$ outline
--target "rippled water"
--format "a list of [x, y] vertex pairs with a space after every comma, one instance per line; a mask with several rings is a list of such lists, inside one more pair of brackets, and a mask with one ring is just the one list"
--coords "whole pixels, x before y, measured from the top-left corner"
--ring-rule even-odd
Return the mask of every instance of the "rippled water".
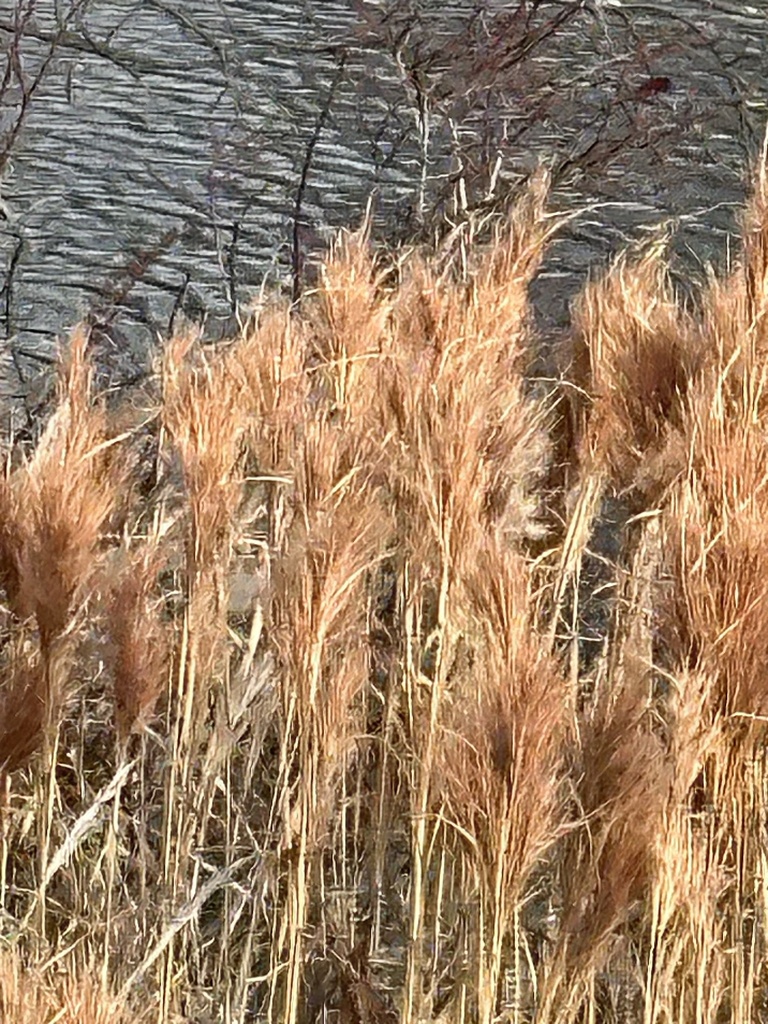
[[[371, 45], [364, 13], [377, 7], [364, 0], [92, 0], [71, 24], [36, 95], [1, 181], [0, 266], [5, 272], [0, 329], [6, 340], [1, 378], [5, 395], [28, 392], [54, 352], [57, 337], [84, 314], [105, 311], [115, 367], [128, 374], [179, 313], [206, 321], [212, 334], [226, 329], [228, 318], [257, 295], [265, 280], [289, 278], [294, 204], [308, 147], [330, 93], [334, 93], [309, 167], [302, 211], [302, 247], [317, 247], [328, 227], [357, 223], [373, 190], [381, 232], [410, 221], [420, 193], [421, 143], [416, 95], [391, 55]], [[768, 16], [763, 7], [699, 0], [638, 3], [595, 0], [507, 80], [504, 95], [485, 94], [485, 114], [470, 113], [435, 96], [428, 158], [428, 196], [437, 195], [456, 168], [446, 110], [453, 115], [455, 136], [474, 160], [501, 161], [497, 188], [520, 179], [541, 158], [579, 165], [562, 175], [552, 202], [570, 207], [600, 203], [573, 223], [553, 251], [540, 286], [555, 321], [585, 269], [669, 214], [677, 220], [677, 248], [689, 262], [721, 257], [743, 195], [746, 165], [759, 149], [768, 94], [766, 51]], [[33, 74], [55, 28], [53, 0], [40, 0], [22, 43], [25, 73]], [[449, 38], [472, 3], [417, 3], [430, 30]], [[10, 89], [0, 107], [0, 133], [14, 123], [20, 96]], [[0, 0], [0, 45], [8, 40], [16, 0]], [[448, 55], [443, 82], [467, 72], [460, 57]], [[482, 153], [483, 118], [504, 126], [505, 139], [487, 132]], [[486, 22], [515, 5], [488, 1]], [[658, 94], [647, 83], [662, 77], [669, 82]]]

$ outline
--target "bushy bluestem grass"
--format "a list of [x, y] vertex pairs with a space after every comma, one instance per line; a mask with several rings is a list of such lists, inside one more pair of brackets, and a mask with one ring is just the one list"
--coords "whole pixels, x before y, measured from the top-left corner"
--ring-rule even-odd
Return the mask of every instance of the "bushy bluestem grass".
[[[59, 397], [34, 451], [8, 450], [0, 490], [1, 665], [0, 1004], [1, 1020], [101, 1021], [447, 1022], [641, 1020], [646, 1024], [759, 1020], [766, 1013], [766, 630], [768, 623], [765, 167], [759, 165], [744, 218], [742, 254], [723, 277], [711, 273], [687, 303], [675, 294], [663, 237], [620, 257], [576, 299], [562, 380], [549, 394], [528, 378], [540, 348], [528, 291], [560, 218], [547, 210], [547, 176], [538, 174], [505, 219], [450, 231], [438, 251], [377, 252], [368, 225], [337, 238], [300, 306], [265, 302], [235, 339], [211, 348], [189, 331], [167, 340], [153, 383], [115, 412], [94, 392], [86, 332], [76, 332], [62, 359]], [[610, 496], [622, 510], [616, 560], [603, 573], [601, 650], [585, 660], [578, 630], [581, 574]]]

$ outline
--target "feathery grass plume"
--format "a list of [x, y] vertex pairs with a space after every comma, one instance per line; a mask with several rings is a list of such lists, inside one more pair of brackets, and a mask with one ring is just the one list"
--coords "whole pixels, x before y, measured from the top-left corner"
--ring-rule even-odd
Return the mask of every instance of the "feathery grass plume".
[[653, 729], [647, 679], [632, 672], [617, 680], [604, 680], [580, 726], [578, 751], [579, 769], [574, 792], [582, 824], [566, 848], [561, 869], [563, 893], [563, 917], [552, 958], [545, 968], [539, 1012], [542, 1021], [569, 1021], [578, 1013], [596, 974], [605, 963], [611, 937], [647, 897], [653, 877], [655, 843], [661, 824], [669, 786], [669, 771], [663, 744]]
[[[0, 496], [5, 514], [11, 517], [3, 532], [4, 581], [9, 587], [9, 600], [19, 618], [34, 618], [38, 632], [41, 684], [28, 700], [42, 703], [43, 764], [37, 778], [41, 811], [37, 819], [38, 843], [38, 882], [45, 876], [56, 794], [56, 770], [59, 727], [69, 689], [75, 641], [75, 613], [87, 597], [97, 573], [104, 530], [118, 500], [122, 466], [109, 437], [104, 404], [94, 401], [92, 393], [92, 369], [87, 355], [88, 333], [83, 329], [76, 331], [61, 362], [58, 404], [31, 458], [22, 463], [5, 483]], [[45, 931], [45, 898], [38, 899], [38, 937]], [[33, 709], [24, 729], [31, 735], [36, 729], [37, 707]]]
[[371, 446], [319, 412], [307, 422], [292, 495], [293, 515], [277, 567], [269, 622], [281, 669], [283, 731], [278, 802], [282, 807], [287, 871], [287, 899], [279, 941], [285, 948], [284, 982], [279, 1004], [279, 1019], [292, 1023], [298, 1019], [304, 956], [304, 938], [312, 897], [311, 881], [318, 866], [317, 858], [330, 831], [329, 817], [334, 805], [336, 788], [360, 724], [358, 699], [370, 673], [367, 633], [368, 578], [381, 556], [391, 528], [368, 462]]
[[178, 685], [179, 744], [194, 746], [203, 740], [202, 725], [208, 710], [208, 697], [224, 671], [228, 576], [230, 566], [233, 524], [242, 496], [243, 481], [240, 472], [246, 426], [246, 398], [229, 359], [219, 354], [210, 358], [190, 334], [170, 340], [163, 359], [163, 421], [179, 458], [189, 507], [189, 519], [186, 532], [185, 586], [187, 599], [185, 652]]
[[24, 766], [42, 744], [46, 720], [46, 691], [43, 670], [38, 652], [31, 649], [29, 639], [20, 634], [3, 650], [4, 678], [0, 698], [0, 777], [4, 777]]
[[[491, 541], [465, 583], [469, 638], [476, 633], [465, 678], [455, 681], [451, 720], [438, 751], [437, 789], [445, 800], [450, 819], [459, 825], [469, 844], [468, 857], [479, 877], [481, 907], [477, 940], [479, 948], [477, 985], [478, 1019], [485, 1024], [495, 1020], [503, 965], [502, 955], [531, 870], [556, 841], [561, 820], [564, 733], [567, 704], [566, 686], [560, 668], [537, 633], [536, 607], [527, 560], [497, 540]], [[515, 947], [516, 985], [520, 985], [520, 951]]]
[[756, 992], [760, 952], [755, 908], [764, 904], [768, 890], [764, 873], [763, 830], [768, 798], [765, 788], [765, 741], [768, 710], [768, 665], [764, 642], [768, 621], [768, 455], [768, 421], [765, 415], [766, 369], [755, 363], [747, 374], [733, 357], [726, 365], [703, 376], [690, 400], [684, 433], [689, 449], [689, 471], [674, 489], [665, 523], [667, 561], [673, 582], [663, 635], [680, 667], [711, 678], [707, 716], [719, 724], [719, 742], [714, 744], [702, 776], [700, 799], [712, 808], [717, 829], [709, 843], [711, 860], [724, 879], [721, 906], [727, 907], [726, 923], [728, 938], [722, 950], [730, 977], [728, 1006], [735, 1019], [748, 1019]]
[[[385, 426], [392, 436], [395, 495], [412, 527], [414, 542], [432, 544], [431, 564], [437, 551], [460, 573], [462, 564], [472, 565], [474, 548], [489, 528], [500, 528], [514, 541], [538, 534], [536, 485], [544, 472], [549, 451], [542, 404], [526, 397], [521, 371], [530, 355], [524, 345], [526, 308], [520, 304], [536, 265], [527, 248], [510, 227], [510, 237], [497, 240], [508, 258], [481, 257], [470, 285], [456, 282], [417, 254], [406, 263], [393, 314], [393, 329], [386, 343], [386, 360], [382, 367]], [[495, 293], [501, 289], [499, 265], [507, 271], [508, 308]], [[522, 251], [520, 268], [508, 255], [517, 245]]]
[[368, 421], [372, 413], [369, 388], [370, 368], [365, 364], [372, 359], [378, 359], [382, 344], [382, 337], [390, 312], [389, 303], [383, 293], [384, 273], [376, 270], [370, 243], [370, 211], [362, 226], [355, 232], [341, 232], [332, 244], [328, 257], [320, 264], [320, 282], [309, 303], [305, 305], [305, 315], [311, 326], [314, 355], [333, 409], [339, 415], [348, 417], [360, 426]]
[[586, 285], [574, 308], [574, 380], [591, 397], [588, 411], [579, 429], [581, 462], [593, 472], [603, 472], [618, 489], [637, 488], [652, 501], [669, 477], [658, 464], [670, 425], [679, 425], [684, 397], [700, 365], [701, 356], [693, 322], [673, 292], [664, 256], [668, 239], [661, 237], [634, 256], [621, 255], [604, 277]]
[[[370, 467], [354, 461], [355, 453], [325, 424], [309, 425], [305, 463], [300, 469], [298, 486], [311, 501], [301, 498], [289, 534], [286, 550], [276, 565], [270, 623], [284, 673], [287, 707], [296, 706], [289, 718], [306, 716], [310, 730], [300, 738], [313, 743], [316, 749], [310, 753], [317, 762], [310, 776], [303, 777], [300, 788], [311, 790], [312, 824], [321, 830], [310, 834], [309, 841], [315, 845], [327, 829], [328, 803], [355, 728], [353, 705], [367, 678], [369, 657], [366, 648], [368, 574], [375, 569], [388, 536], [389, 521], [371, 482]], [[289, 834], [284, 838], [288, 847], [294, 842]], [[303, 488], [314, 489], [311, 498]]]
[[243, 388], [248, 414], [248, 442], [255, 455], [259, 470], [264, 474], [286, 474], [292, 469], [299, 435], [308, 411], [309, 378], [306, 372], [309, 355], [309, 329], [302, 320], [292, 317], [289, 309], [277, 307], [266, 311], [246, 332], [227, 357], [231, 374]]
[[548, 171], [541, 167], [531, 178], [527, 188], [511, 208], [506, 218], [493, 231], [487, 250], [470, 262], [470, 308], [478, 337], [495, 337], [502, 351], [513, 358], [512, 366], [519, 372], [525, 369], [533, 356], [528, 335], [530, 330], [528, 289], [540, 266], [549, 241], [562, 225], [564, 217], [546, 210], [551, 180]]
[[[707, 369], [697, 380], [685, 405], [681, 431], [688, 471], [673, 493], [665, 520], [668, 560], [675, 586], [672, 607], [667, 609], [670, 625], [669, 642], [680, 641], [673, 649], [679, 663], [713, 674], [713, 710], [733, 724], [738, 716], [753, 716], [753, 728], [768, 711], [765, 685], [767, 664], [760, 651], [768, 606], [765, 585], [768, 530], [766, 526], [768, 470], [768, 407], [765, 400], [768, 377], [760, 346], [754, 344], [766, 286], [766, 168], [764, 155], [755, 173], [754, 190], [743, 217], [744, 249], [742, 260], [725, 284], [713, 279], [705, 293], [702, 332], [709, 350]], [[750, 312], [744, 308], [749, 295]]]
[[238, 506], [242, 485], [237, 470], [241, 457], [245, 425], [244, 397], [226, 357], [208, 357], [192, 335], [179, 335], [167, 344], [163, 361], [163, 422], [179, 454], [185, 486], [189, 497], [191, 517], [188, 555], [189, 569], [193, 576], [211, 571], [228, 548], [233, 517]]
[[108, 992], [94, 979], [94, 975], [83, 972], [81, 976], [68, 979], [61, 987], [53, 1007], [58, 1011], [58, 1019], [64, 1024], [129, 1024], [137, 1024], [140, 1018], [129, 1014], [122, 1001]]
[[768, 622], [768, 423], [758, 415], [765, 381], [753, 375], [750, 379], [751, 396], [743, 409], [741, 396], [736, 401], [728, 394], [727, 371], [712, 396], [704, 391], [692, 401], [687, 435], [690, 439], [689, 472], [674, 492], [667, 521], [668, 556], [676, 585], [674, 618], [670, 623], [670, 643], [675, 643], [679, 663], [712, 674], [714, 710], [737, 726], [736, 717], [743, 717], [739, 729], [746, 729], [752, 716], [753, 728], [761, 729], [759, 720], [768, 714], [768, 659], [762, 641]]
[[[574, 448], [565, 456], [579, 467], [575, 482], [565, 498], [565, 527], [554, 584], [551, 635], [554, 639], [567, 594], [573, 583], [572, 622], [578, 622], [578, 583], [581, 565], [607, 485], [626, 494], [637, 512], [658, 500], [668, 484], [681, 469], [680, 447], [669, 441], [681, 419], [682, 402], [701, 363], [700, 343], [692, 318], [684, 311], [673, 291], [665, 259], [666, 235], [634, 254], [620, 256], [602, 278], [587, 284], [573, 307], [573, 350], [567, 401], [570, 411], [570, 433]], [[578, 643], [573, 641], [573, 662], [578, 660]]]
[[654, 879], [650, 898], [648, 952], [646, 968], [644, 1021], [648, 1024], [678, 1019], [678, 1007], [691, 1006], [690, 1019], [715, 1024], [728, 986], [722, 910], [729, 882], [718, 850], [729, 844], [713, 817], [695, 806], [703, 803], [702, 791], [708, 764], [721, 741], [720, 720], [712, 715], [712, 680], [696, 672], [688, 672], [671, 680], [672, 694], [669, 703], [669, 752], [671, 785], [655, 847]]
[[442, 270], [417, 252], [403, 266], [381, 361], [382, 431], [390, 439], [391, 485], [399, 527], [399, 567], [407, 709], [411, 733], [413, 842], [407, 975], [403, 1016], [408, 1024], [424, 1013], [421, 975], [428, 868], [427, 814], [434, 769], [435, 746], [452, 657], [450, 648], [456, 637], [453, 608], [455, 583], [472, 570], [487, 535], [498, 531], [512, 544], [538, 532], [536, 486], [546, 466], [548, 449], [543, 404], [526, 396], [521, 372], [530, 356], [526, 293], [552, 225], [543, 223], [544, 184], [538, 182], [494, 237], [489, 252], [476, 254], [468, 264], [468, 280], [456, 279], [450, 265]]
[[170, 652], [170, 636], [162, 621], [158, 605], [157, 576], [164, 563], [164, 558], [158, 547], [157, 538], [147, 541], [138, 548], [126, 551], [121, 565], [113, 566], [116, 576], [108, 594], [107, 631], [113, 646], [111, 652], [117, 738], [119, 747], [124, 749], [132, 733], [141, 732], [153, 714], [159, 697], [167, 685], [167, 675]]
[[311, 386], [308, 372], [310, 328], [287, 308], [275, 307], [264, 312], [244, 334], [228, 356], [231, 373], [240, 384], [247, 409], [245, 502], [256, 508], [256, 515], [263, 523], [261, 530], [262, 540], [256, 540], [264, 552], [263, 564], [265, 600], [257, 603], [254, 621], [262, 621], [268, 601], [274, 553], [284, 549], [286, 532], [290, 529], [291, 511], [290, 490], [306, 421], [310, 413], [309, 395]]
[[[169, 705], [172, 749], [165, 780], [165, 801], [163, 821], [163, 880], [172, 905], [196, 890], [200, 866], [190, 857], [194, 849], [204, 846], [210, 825], [217, 777], [200, 778], [203, 748], [216, 741], [206, 726], [213, 707], [223, 701], [229, 661], [227, 618], [234, 520], [241, 502], [243, 485], [241, 469], [247, 420], [246, 396], [227, 356], [219, 352], [209, 355], [193, 335], [180, 335], [169, 340], [162, 360], [163, 422], [179, 460], [188, 512], [185, 535], [186, 551], [183, 574], [186, 601]], [[163, 1000], [170, 998], [173, 958], [190, 940], [186, 932], [162, 951]], [[191, 966], [191, 955], [183, 958]]]
[[699, 330], [708, 368], [716, 375], [726, 367], [730, 368], [725, 381], [735, 396], [743, 386], [749, 389], [749, 377], [754, 372], [759, 373], [768, 352], [768, 328], [765, 315], [768, 301], [768, 185], [765, 148], [753, 171], [751, 191], [740, 219], [742, 242], [741, 251], [731, 271], [723, 278], [718, 278], [711, 270], [702, 294]]
[[102, 532], [118, 501], [121, 470], [110, 445], [105, 409], [92, 399], [92, 368], [87, 357], [87, 333], [81, 329], [74, 334], [63, 362], [58, 404], [31, 459], [15, 471], [9, 485], [15, 489], [16, 518], [13, 533], [19, 545], [16, 554], [18, 569], [18, 610], [22, 615], [33, 614], [37, 622], [43, 647], [47, 647], [66, 630], [75, 606], [93, 579]]
[[[356, 728], [356, 704], [369, 670], [365, 642], [366, 620], [365, 577], [376, 562], [378, 505], [365, 448], [374, 451], [359, 416], [374, 403], [368, 361], [344, 360], [358, 342], [360, 308], [343, 296], [342, 287], [363, 291], [365, 244], [350, 245], [346, 257], [330, 262], [329, 276], [310, 312], [317, 324], [291, 316], [286, 309], [268, 310], [227, 356], [229, 372], [241, 383], [248, 411], [248, 443], [257, 465], [253, 481], [264, 496], [269, 521], [268, 544], [275, 563], [267, 565], [267, 593], [271, 598], [266, 631], [281, 668], [282, 726], [277, 805], [283, 811], [283, 842], [292, 852], [285, 859], [288, 873], [287, 890], [273, 952], [275, 971], [271, 1006], [280, 988], [280, 1012], [289, 1018], [298, 1012], [303, 966], [303, 942], [310, 871], [314, 879], [317, 851], [327, 844], [336, 789]], [[339, 420], [327, 403], [353, 395], [361, 404]], [[318, 383], [324, 377], [340, 386], [339, 394], [326, 394]]]

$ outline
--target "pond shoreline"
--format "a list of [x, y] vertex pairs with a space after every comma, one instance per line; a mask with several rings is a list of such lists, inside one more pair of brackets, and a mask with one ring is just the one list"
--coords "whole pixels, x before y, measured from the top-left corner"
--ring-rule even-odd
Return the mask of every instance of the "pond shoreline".
[[[410, 30], [413, 54], [388, 45], [377, 5], [347, 0], [228, 0], [213, 7], [198, 0], [179, 6], [159, 0], [143, 6], [91, 1], [61, 37], [0, 178], [4, 218], [0, 222], [5, 347], [0, 386], [5, 402], [41, 385], [60, 339], [81, 317], [102, 325], [110, 374], [131, 377], [182, 314], [218, 337], [269, 283], [291, 289], [297, 255], [321, 251], [335, 228], [358, 225], [373, 193], [378, 236], [420, 229], [423, 205], [456, 217], [463, 176], [486, 176], [492, 204], [522, 181], [539, 160], [570, 168], [552, 192], [553, 209], [588, 209], [557, 242], [540, 281], [546, 323], [562, 323], [569, 299], [589, 271], [670, 216], [676, 223], [675, 251], [688, 262], [723, 259], [742, 199], [750, 161], [757, 155], [768, 90], [760, 72], [768, 37], [766, 23], [727, 3], [589, 5], [490, 91], [477, 84], [498, 55], [493, 30], [511, 5], [485, 4], [485, 28], [470, 37], [486, 65], [467, 55], [465, 20], [472, 3], [425, 4]], [[19, 41], [31, 75], [58, 31], [45, 4]], [[10, 89], [0, 100], [0, 127], [12, 126], [19, 100]], [[434, 64], [429, 47], [442, 31], [448, 57]], [[12, 22], [0, 23], [0, 44], [12, 38]], [[662, 75], [669, 86], [648, 91]]]

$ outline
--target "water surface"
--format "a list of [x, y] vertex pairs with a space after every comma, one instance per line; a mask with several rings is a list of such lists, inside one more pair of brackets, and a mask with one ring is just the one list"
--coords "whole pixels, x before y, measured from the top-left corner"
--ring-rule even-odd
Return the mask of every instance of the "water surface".
[[[299, 238], [303, 252], [316, 249], [333, 228], [358, 223], [373, 193], [380, 237], [419, 226], [419, 206], [444, 198], [449, 216], [463, 175], [493, 180], [492, 198], [515, 186], [541, 158], [564, 169], [553, 196], [554, 206], [590, 209], [568, 227], [547, 263], [539, 290], [551, 322], [564, 318], [568, 298], [589, 268], [665, 220], [673, 217], [677, 251], [691, 266], [723, 258], [744, 191], [746, 168], [760, 148], [767, 99], [766, 56], [768, 13], [758, 6], [700, 0], [642, 3], [594, 0], [501, 79], [504, 88], [483, 90], [478, 65], [454, 48], [472, 2], [409, 4], [421, 16], [396, 53], [372, 39], [382, 5], [356, 0], [93, 0], [68, 24], [1, 177], [0, 271], [4, 276], [0, 321], [4, 342], [0, 389], [5, 398], [39, 392], [60, 337], [83, 315], [100, 324], [103, 355], [116, 377], [132, 375], [182, 315], [205, 324], [210, 335], [226, 332], [266, 285], [290, 284], [296, 196], [304, 173]], [[25, 73], [32, 76], [49, 47], [61, 4], [41, 0], [21, 42]], [[471, 35], [491, 63], [505, 50], [494, 34], [518, 5], [488, 2]], [[408, 76], [407, 60], [433, 57], [439, 40], [446, 40], [446, 57], [430, 64], [428, 146], [417, 88]], [[11, 87], [0, 105], [0, 131], [15, 123], [20, 91]], [[0, 0], [0, 48], [11, 38], [14, 2]], [[476, 106], [459, 100], [473, 89]]]

